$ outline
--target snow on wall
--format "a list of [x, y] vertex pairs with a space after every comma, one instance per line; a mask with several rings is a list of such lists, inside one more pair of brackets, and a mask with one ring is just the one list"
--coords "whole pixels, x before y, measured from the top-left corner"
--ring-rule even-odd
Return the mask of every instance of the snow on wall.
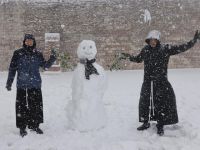
[[149, 23], [149, 25], [150, 25], [152, 17], [151, 19], [151, 12], [150, 14], [149, 10], [145, 9], [144, 12], [144, 21], [145, 23]]
[[[98, 53], [97, 56], [97, 61], [107, 69], [109, 68], [114, 59], [114, 56], [121, 51], [130, 53], [137, 54], [144, 45], [144, 39], [147, 35], [149, 31], [155, 29], [161, 31], [161, 40], [163, 43], [180, 44], [188, 41], [193, 38], [194, 33], [196, 29], [200, 29], [199, 14], [200, 16], [200, 1], [196, 0], [189, 1], [189, 0], [174, 1], [160, 0], [153, 1], [133, 0], [86, 0], [51, 0], [32, 0], [15, 0], [18, 4], [12, 3], [8, 3], [14, 0], [2, 0], [0, 2], [4, 5], [0, 5], [0, 23], [0, 70], [7, 70], [11, 58], [14, 50], [20, 48], [24, 33], [33, 33], [36, 37], [38, 49], [44, 49], [45, 41], [45, 33], [60, 33], [60, 50], [69, 53], [71, 58], [70, 62], [72, 65], [77, 63], [77, 59], [76, 50], [80, 41], [85, 39], [94, 40], [97, 44]], [[188, 52], [172, 58], [170, 62], [170, 68], [189, 67], [200, 67], [200, 52], [199, 50], [200, 44], [196, 44], [194, 48]], [[143, 65], [134, 63], [122, 62], [123, 69], [141, 69]], [[21, 3], [22, 1], [28, 3]]]

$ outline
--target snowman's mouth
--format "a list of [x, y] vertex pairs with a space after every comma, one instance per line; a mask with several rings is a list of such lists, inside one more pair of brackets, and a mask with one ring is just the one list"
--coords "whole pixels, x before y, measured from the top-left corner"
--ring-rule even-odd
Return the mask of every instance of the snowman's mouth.
[[85, 54], [89, 56], [93, 54], [90, 52], [85, 52]]

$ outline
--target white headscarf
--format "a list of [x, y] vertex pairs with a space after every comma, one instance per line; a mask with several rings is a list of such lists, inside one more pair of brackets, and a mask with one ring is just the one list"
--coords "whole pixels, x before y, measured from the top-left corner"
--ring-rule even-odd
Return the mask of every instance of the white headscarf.
[[150, 39], [155, 39], [159, 41], [160, 41], [161, 33], [160, 32], [156, 30], [153, 30], [149, 32], [145, 40], [145, 42], [149, 44]]

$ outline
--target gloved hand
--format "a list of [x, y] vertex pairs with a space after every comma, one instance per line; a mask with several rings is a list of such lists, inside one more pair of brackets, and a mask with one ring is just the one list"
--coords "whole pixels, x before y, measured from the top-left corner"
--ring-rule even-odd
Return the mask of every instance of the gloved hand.
[[7, 85], [6, 84], [6, 89], [9, 91], [11, 91], [11, 86]]
[[200, 39], [200, 34], [198, 30], [196, 30], [193, 40], [197, 41], [195, 40]]
[[121, 53], [121, 54], [120, 58], [123, 59], [127, 59], [128, 57], [128, 59], [132, 56], [130, 54], [126, 53]]
[[52, 55], [56, 57], [57, 55], [56, 49], [51, 49], [51, 55]]

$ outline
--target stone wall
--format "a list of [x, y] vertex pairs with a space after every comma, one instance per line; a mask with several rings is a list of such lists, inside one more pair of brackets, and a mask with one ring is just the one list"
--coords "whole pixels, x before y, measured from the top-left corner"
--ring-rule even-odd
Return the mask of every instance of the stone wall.
[[[121, 52], [128, 52], [136, 55], [145, 44], [144, 40], [148, 32], [153, 29], [161, 30], [163, 43], [180, 44], [192, 39], [196, 29], [200, 29], [200, 1], [198, 0], [144, 0], [114, 0], [109, 2], [101, 1], [93, 1], [89, 2], [73, 3], [62, 2], [52, 3], [11, 2], [3, 3], [0, 7], [0, 71], [7, 70], [11, 58], [14, 50], [21, 47], [24, 33], [31, 33], [35, 35], [37, 43], [37, 47], [44, 50], [45, 46], [45, 33], [60, 33], [60, 52], [65, 52], [69, 53], [71, 58], [70, 62], [73, 67], [77, 62], [76, 50], [81, 40], [86, 39], [90, 39], [96, 42], [98, 51], [97, 62], [102, 65], [103, 65], [107, 70], [112, 63], [115, 55]], [[189, 51], [173, 57], [171, 58], [169, 66], [171, 68], [177, 68], [200, 67], [200, 44], [198, 43]], [[144, 65], [122, 61], [122, 69], [141, 69]], [[145, 23], [143, 14], [146, 8], [151, 14], [151, 21]]]

